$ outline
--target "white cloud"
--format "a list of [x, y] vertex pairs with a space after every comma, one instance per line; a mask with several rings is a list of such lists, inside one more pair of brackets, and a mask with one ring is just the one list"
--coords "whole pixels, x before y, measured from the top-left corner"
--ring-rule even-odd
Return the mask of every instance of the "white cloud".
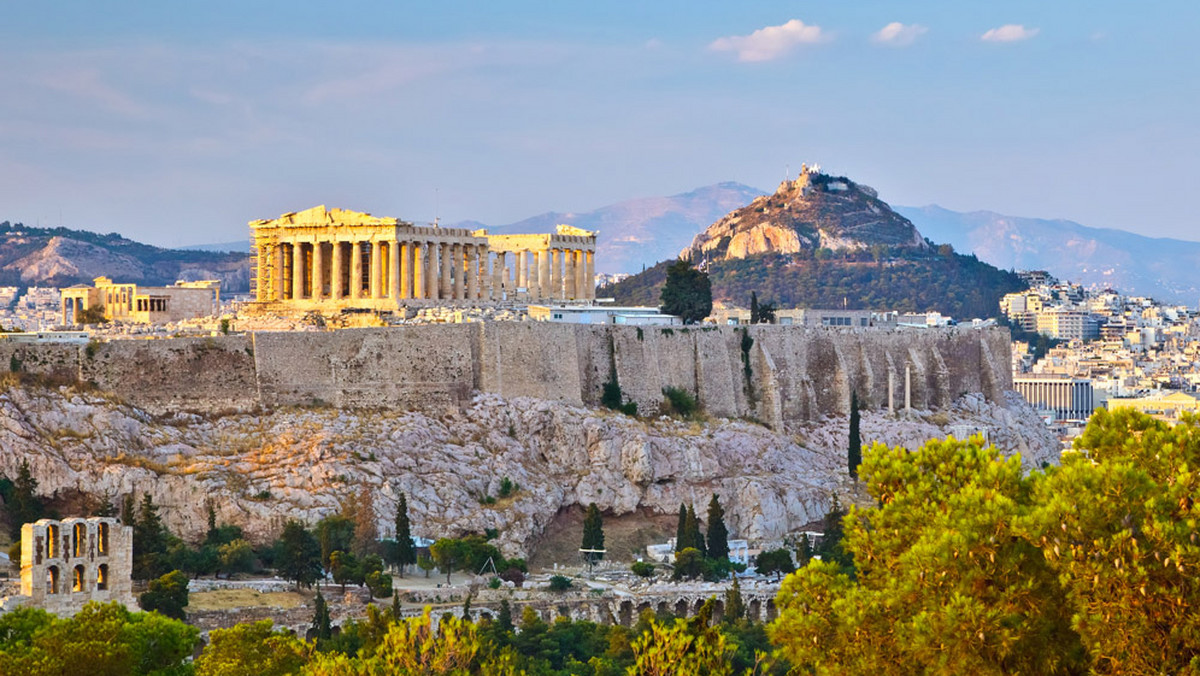
[[779, 26], [768, 26], [755, 31], [747, 36], [732, 36], [719, 38], [709, 45], [709, 49], [716, 51], [736, 51], [739, 61], [748, 62], [770, 61], [782, 57], [801, 44], [814, 44], [828, 41], [828, 37], [819, 26], [806, 24], [798, 19], [793, 19]]
[[906, 25], [899, 22], [891, 22], [872, 35], [871, 39], [874, 43], [900, 47], [911, 45], [919, 37], [928, 31], [927, 27], [917, 24]]
[[1019, 24], [1009, 24], [991, 29], [982, 34], [981, 40], [987, 42], [1016, 42], [1031, 39], [1039, 33], [1040, 29], [1036, 28], [1028, 28]]

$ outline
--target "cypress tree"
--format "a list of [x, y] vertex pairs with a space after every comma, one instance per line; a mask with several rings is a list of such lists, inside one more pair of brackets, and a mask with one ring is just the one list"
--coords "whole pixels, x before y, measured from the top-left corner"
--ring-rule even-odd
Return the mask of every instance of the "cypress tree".
[[734, 622], [743, 618], [745, 614], [745, 605], [741, 593], [739, 579], [734, 575], [732, 585], [725, 591], [724, 616], [725, 621], [730, 622]]
[[707, 556], [704, 537], [701, 532], [699, 522], [694, 511], [693, 506], [688, 505], [686, 515], [686, 529], [688, 532], [689, 546], [693, 547], [699, 551], [702, 556]]
[[313, 633], [313, 637], [318, 640], [326, 640], [332, 637], [331, 621], [328, 606], [326, 601], [318, 588], [317, 594], [315, 600], [315, 609], [314, 616], [311, 627]]
[[[605, 537], [603, 530], [602, 517], [597, 505], [593, 502], [588, 506], [583, 526], [583, 533], [581, 549], [590, 550], [603, 550]], [[603, 554], [592, 554], [587, 555], [589, 562], [603, 558]]]
[[858, 479], [858, 468], [862, 461], [862, 455], [860, 431], [860, 419], [858, 401], [856, 391], [852, 391], [850, 410], [849, 433], [848, 466], [850, 476], [854, 479]]
[[416, 552], [412, 542], [410, 522], [408, 514], [407, 502], [405, 494], [401, 493], [398, 499], [395, 518], [396, 560], [402, 576], [407, 566], [416, 563]]
[[675, 551], [678, 552], [692, 546], [689, 542], [690, 533], [687, 528], [687, 508], [682, 502], [680, 506], [677, 528]]
[[13, 485], [13, 503], [10, 513], [10, 533], [14, 539], [20, 539], [22, 524], [34, 522], [43, 517], [43, 506], [36, 493], [38, 483], [32, 475], [28, 461], [24, 459], [19, 469], [18, 476]]
[[508, 600], [506, 599], [501, 601], [497, 619], [497, 623], [500, 629], [505, 632], [512, 632], [514, 628], [511, 611], [511, 607]]
[[150, 494], [146, 493], [143, 497], [133, 530], [133, 578], [143, 580], [152, 580], [163, 574], [162, 563], [166, 553], [168, 534]]
[[758, 301], [756, 292], [752, 291], [750, 309], [750, 324], [758, 324], [761, 320]]
[[712, 495], [708, 508], [707, 517], [707, 544], [708, 556], [714, 560], [727, 559], [729, 554], [728, 541], [728, 531], [723, 519], [724, 513], [716, 493]]

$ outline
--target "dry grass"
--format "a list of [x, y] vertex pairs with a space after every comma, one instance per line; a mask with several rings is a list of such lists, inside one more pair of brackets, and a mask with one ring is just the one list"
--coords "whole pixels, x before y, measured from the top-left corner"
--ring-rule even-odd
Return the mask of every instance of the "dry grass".
[[193, 611], [224, 610], [239, 608], [268, 607], [286, 609], [296, 608], [305, 604], [307, 600], [305, 596], [294, 591], [261, 593], [251, 589], [223, 589], [189, 594], [188, 610]]

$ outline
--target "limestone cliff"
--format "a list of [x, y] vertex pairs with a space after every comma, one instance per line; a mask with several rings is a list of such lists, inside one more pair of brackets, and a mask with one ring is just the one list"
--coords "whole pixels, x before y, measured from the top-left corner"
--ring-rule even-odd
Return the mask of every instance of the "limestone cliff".
[[[714, 491], [724, 501], [732, 534], [757, 539], [772, 539], [817, 520], [827, 508], [832, 491], [848, 492], [845, 462], [847, 419], [835, 417], [778, 432], [744, 421], [684, 422], [665, 418], [645, 420], [543, 400], [479, 394], [464, 407], [410, 411], [391, 409], [348, 411], [327, 407], [277, 409], [258, 414], [156, 416], [97, 394], [73, 389], [11, 386], [0, 391], [0, 474], [12, 477], [27, 459], [43, 493], [74, 490], [114, 500], [125, 494], [151, 493], [171, 528], [189, 539], [203, 534], [207, 504], [212, 504], [221, 520], [243, 526], [253, 540], [273, 539], [287, 518], [314, 522], [364, 485], [372, 489], [381, 533], [388, 533], [398, 492], [408, 494], [415, 534], [434, 537], [496, 528], [509, 555], [525, 552], [561, 508], [594, 502], [613, 515], [644, 509], [670, 514], [684, 501], [702, 507]], [[1054, 458], [1056, 443], [1030, 409], [1010, 394], [1000, 402], [990, 402], [975, 393], [960, 397], [945, 412], [914, 411], [910, 417], [868, 410], [862, 424], [864, 439], [913, 446], [954, 429], [986, 431], [1001, 449], [1020, 452], [1030, 466]], [[483, 496], [496, 495], [505, 476], [521, 485], [514, 497], [484, 505]]]
[[843, 177], [834, 177], [806, 168], [796, 180], [782, 182], [774, 194], [758, 197], [749, 204], [726, 215], [697, 236], [682, 255], [696, 261], [741, 258], [766, 253], [793, 254], [805, 249], [858, 250], [880, 245], [896, 248], [924, 249], [928, 245], [912, 223], [898, 214], [870, 188]]

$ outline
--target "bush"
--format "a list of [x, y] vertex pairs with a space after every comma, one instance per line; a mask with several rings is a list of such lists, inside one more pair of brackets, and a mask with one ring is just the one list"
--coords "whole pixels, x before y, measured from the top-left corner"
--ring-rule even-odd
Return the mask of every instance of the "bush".
[[655, 571], [655, 566], [649, 562], [639, 561], [631, 564], [631, 571], [635, 574], [641, 577], [646, 578], [652, 577]]
[[558, 592], [565, 591], [572, 588], [572, 583], [570, 579], [561, 575], [554, 575], [549, 580], [548, 588], [549, 590]]
[[492, 577], [488, 582], [488, 589], [498, 589], [502, 586], [502, 582], [501, 578], [497, 577]]
[[512, 481], [509, 477], [505, 476], [501, 480], [498, 493], [498, 498], [509, 498], [519, 490], [519, 485]]
[[698, 401], [691, 393], [681, 388], [671, 387], [665, 387], [662, 391], [667, 400], [663, 403], [669, 406], [669, 411], [685, 418], [692, 417], [698, 410]]
[[525, 580], [525, 574], [519, 568], [510, 567], [499, 574], [499, 579], [513, 583], [517, 587], [522, 587]]
[[176, 570], [150, 582], [148, 590], [139, 597], [139, 604], [145, 611], [156, 611], [168, 617], [181, 620], [186, 620], [186, 613], [185, 609], [188, 604], [188, 586], [189, 580], [185, 574]]

